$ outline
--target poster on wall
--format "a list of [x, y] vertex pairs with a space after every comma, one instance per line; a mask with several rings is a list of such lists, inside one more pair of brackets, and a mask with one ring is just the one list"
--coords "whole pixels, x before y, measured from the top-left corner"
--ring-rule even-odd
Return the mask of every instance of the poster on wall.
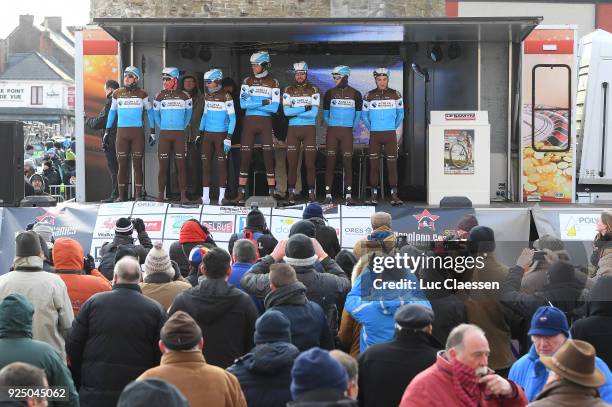
[[455, 130], [447, 128], [444, 132], [444, 174], [474, 174], [474, 129]]

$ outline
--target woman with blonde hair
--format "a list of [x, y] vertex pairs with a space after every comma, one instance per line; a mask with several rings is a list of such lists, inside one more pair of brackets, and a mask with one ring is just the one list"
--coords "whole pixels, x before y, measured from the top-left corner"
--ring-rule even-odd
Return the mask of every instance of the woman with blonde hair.
[[612, 274], [612, 210], [604, 210], [596, 226], [597, 233], [593, 243], [593, 252], [591, 256], [591, 264], [597, 267], [597, 276], [604, 274]]

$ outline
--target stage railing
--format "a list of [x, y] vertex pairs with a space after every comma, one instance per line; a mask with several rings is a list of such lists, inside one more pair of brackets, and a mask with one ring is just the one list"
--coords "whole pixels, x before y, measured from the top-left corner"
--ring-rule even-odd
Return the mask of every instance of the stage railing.
[[55, 198], [58, 203], [65, 202], [75, 201], [76, 193], [76, 185], [65, 185], [49, 185], [49, 194]]

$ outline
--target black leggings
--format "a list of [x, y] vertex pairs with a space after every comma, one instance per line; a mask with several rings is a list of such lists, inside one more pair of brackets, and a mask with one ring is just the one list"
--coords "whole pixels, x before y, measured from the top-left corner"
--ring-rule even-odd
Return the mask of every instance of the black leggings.
[[124, 199], [129, 178], [128, 171], [128, 157], [131, 152], [132, 155], [132, 162], [134, 174], [135, 197], [140, 198], [142, 194], [143, 180], [143, 175], [142, 164], [145, 144], [144, 135], [144, 131], [142, 127], [123, 127], [117, 129], [116, 146], [118, 166], [118, 184], [119, 196]]
[[332, 187], [334, 172], [336, 165], [337, 157], [336, 153], [339, 147], [340, 152], [342, 155], [342, 162], [344, 170], [344, 182], [346, 187], [352, 187], [352, 167], [353, 145], [353, 132], [352, 127], [340, 127], [334, 126], [327, 129], [326, 146], [326, 162], [325, 183], [326, 187]]
[[258, 116], [245, 116], [243, 120], [243, 124], [241, 140], [241, 146], [240, 185], [246, 185], [249, 173], [252, 157], [252, 151], [256, 135], [259, 134], [261, 138], [264, 162], [268, 185], [275, 186], [274, 171], [274, 161], [272, 135], [272, 120], [270, 117]]
[[307, 125], [303, 126], [289, 126], [287, 136], [287, 148], [288, 176], [287, 180], [288, 188], [294, 188], [297, 180], [299, 153], [300, 144], [304, 145], [304, 161], [306, 166], [308, 187], [314, 188], [315, 184], [316, 137], [316, 133], [315, 126]]
[[203, 185], [205, 187], [210, 187], [211, 182], [210, 179], [211, 170], [212, 166], [213, 150], [214, 149], [215, 156], [218, 162], [219, 187], [226, 187], [227, 180], [226, 157], [224, 151], [224, 140], [228, 134], [224, 132], [205, 132], [202, 137], [201, 150]]
[[163, 199], [165, 195], [165, 190], [167, 182], [167, 171], [169, 163], [170, 154], [174, 153], [178, 175], [179, 188], [181, 196], [185, 196], [186, 188], [185, 153], [184, 131], [160, 130], [159, 138], [158, 153], [159, 164], [158, 183], [159, 198]]

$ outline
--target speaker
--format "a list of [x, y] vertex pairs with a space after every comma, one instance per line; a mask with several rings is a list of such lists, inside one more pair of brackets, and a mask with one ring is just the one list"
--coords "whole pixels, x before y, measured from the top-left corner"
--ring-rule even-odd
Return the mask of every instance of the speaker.
[[457, 208], [472, 208], [472, 203], [470, 199], [466, 197], [462, 196], [445, 196], [440, 200], [439, 205], [440, 207]]
[[14, 121], [2, 121], [0, 124], [0, 175], [0, 206], [11, 206], [18, 207], [24, 195], [24, 173], [23, 169], [24, 157], [24, 146], [23, 123]]
[[57, 203], [54, 197], [47, 195], [36, 195], [34, 196], [27, 196], [21, 200], [20, 207], [56, 207]]

